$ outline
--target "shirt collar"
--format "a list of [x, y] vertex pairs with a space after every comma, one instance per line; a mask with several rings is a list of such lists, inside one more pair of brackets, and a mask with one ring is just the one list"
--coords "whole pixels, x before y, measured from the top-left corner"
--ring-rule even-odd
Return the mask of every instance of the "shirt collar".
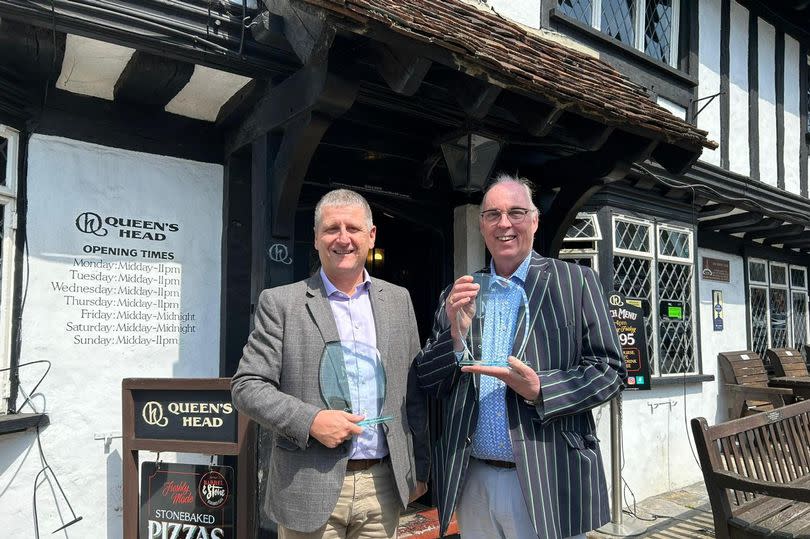
[[[322, 281], [323, 281], [327, 297], [331, 297], [333, 294], [338, 293], [344, 296], [348, 296], [345, 293], [336, 288], [326, 275], [322, 266], [319, 271]], [[365, 268], [363, 271], [363, 281], [357, 286], [356, 293], [362, 291], [367, 291], [371, 284], [370, 276]]]
[[[513, 280], [517, 281], [521, 285], [525, 283], [526, 278], [532, 254], [531, 251], [529, 254], [518, 267], [513, 274], [509, 276], [509, 280]], [[495, 270], [494, 260], [491, 260], [490, 265], [490, 271], [492, 274], [496, 274], [496, 268]]]

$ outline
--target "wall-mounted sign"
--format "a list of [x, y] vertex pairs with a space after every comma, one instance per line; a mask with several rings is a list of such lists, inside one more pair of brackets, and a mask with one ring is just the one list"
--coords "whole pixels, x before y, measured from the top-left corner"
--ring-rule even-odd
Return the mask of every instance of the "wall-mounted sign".
[[133, 398], [135, 410], [134, 427], [136, 437], [141, 438], [165, 440], [184, 440], [226, 442], [237, 442], [237, 413], [231, 402], [230, 390], [133, 390]]
[[704, 279], [725, 282], [730, 282], [730, 263], [728, 260], [703, 257], [702, 260], [702, 270], [701, 274]]
[[650, 390], [650, 369], [644, 317], [641, 300], [626, 299], [617, 293], [612, 293], [608, 295], [610, 313], [615, 325], [624, 356], [627, 372], [627, 389]]
[[714, 331], [723, 331], [724, 327], [723, 320], [723, 295], [721, 290], [712, 290], [713, 306], [713, 310], [712, 314], [713, 318], [713, 327]]
[[139, 539], [165, 539], [184, 538], [229, 539], [234, 538], [234, 476], [232, 467], [145, 462], [141, 466], [141, 478]]

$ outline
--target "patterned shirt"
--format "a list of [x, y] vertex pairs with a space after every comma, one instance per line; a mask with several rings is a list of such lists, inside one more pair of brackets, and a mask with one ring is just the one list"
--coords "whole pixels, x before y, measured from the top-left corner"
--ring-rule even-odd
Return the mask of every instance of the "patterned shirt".
[[[479, 412], [477, 424], [472, 442], [472, 454], [475, 458], [515, 462], [509, 432], [506, 404], [506, 384], [497, 378], [482, 374], [480, 378], [479, 397]], [[491, 288], [489, 297], [486, 301], [486, 313], [482, 343], [482, 357], [495, 361], [506, 361], [513, 348], [519, 308], [525, 296], [521, 293], [526, 278], [531, 257], [531, 253], [508, 279], [518, 285], [519, 289], [496, 287]], [[490, 262], [490, 273], [495, 274], [494, 262]]]
[[[378, 409], [378, 371], [383, 368], [378, 357], [372, 357], [362, 350], [367, 348], [376, 349], [376, 328], [371, 305], [369, 290], [372, 283], [368, 274], [364, 269], [364, 282], [357, 286], [354, 294], [350, 297], [332, 284], [321, 267], [320, 272], [341, 341], [346, 344], [357, 343], [357, 353], [345, 355], [349, 391], [351, 396], [353, 411], [366, 410], [368, 418], [381, 415]], [[389, 454], [385, 437], [382, 431], [382, 425], [364, 427], [361, 434], [352, 438], [351, 459], [362, 459], [381, 458]]]

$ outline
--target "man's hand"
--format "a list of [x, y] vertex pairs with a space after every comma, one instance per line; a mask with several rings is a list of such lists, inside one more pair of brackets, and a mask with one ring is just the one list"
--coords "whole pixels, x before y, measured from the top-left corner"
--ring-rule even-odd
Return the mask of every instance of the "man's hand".
[[415, 489], [410, 495], [408, 502], [410, 503], [424, 495], [427, 491], [427, 483], [422, 481], [417, 481]]
[[536, 372], [530, 367], [513, 356], [509, 356], [508, 361], [510, 367], [486, 366], [465, 366], [461, 368], [461, 372], [467, 372], [493, 376], [503, 381], [511, 388], [525, 399], [530, 401], [534, 401], [539, 397], [540, 391], [540, 379]]
[[461, 339], [465, 336], [469, 328], [472, 317], [475, 312], [475, 304], [474, 300], [478, 293], [480, 286], [473, 282], [473, 277], [469, 275], [465, 275], [456, 280], [445, 302], [445, 308], [446, 314], [451, 325], [451, 336], [456, 343], [460, 344]]
[[339, 410], [322, 410], [316, 414], [310, 429], [310, 435], [329, 448], [334, 448], [355, 435], [359, 434], [364, 430], [359, 426], [356, 423], [364, 419], [364, 416], [356, 415]]

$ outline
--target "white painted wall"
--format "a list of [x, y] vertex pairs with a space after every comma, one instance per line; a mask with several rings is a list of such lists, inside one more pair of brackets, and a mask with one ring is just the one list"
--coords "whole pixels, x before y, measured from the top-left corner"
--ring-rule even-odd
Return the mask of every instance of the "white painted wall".
[[785, 190], [800, 195], [800, 150], [804, 135], [801, 124], [800, 109], [800, 69], [801, 63], [799, 42], [786, 34], [785, 39], [784, 81], [784, 153], [782, 157], [784, 161], [785, 179]]
[[[720, 46], [721, 4], [720, 0], [702, 0], [698, 5], [700, 25], [699, 30], [699, 41], [698, 98], [703, 98], [719, 93], [720, 89]], [[697, 117], [698, 128], [708, 131], [708, 138], [717, 142], [721, 141], [720, 116], [720, 100], [719, 96], [707, 105], [704, 100], [698, 103], [698, 108], [706, 106]], [[714, 151], [704, 151], [700, 157], [701, 161], [720, 166], [720, 153], [718, 149]]]
[[[715, 381], [684, 385], [658, 386], [649, 391], [628, 391], [624, 392], [623, 419], [625, 465], [622, 475], [638, 500], [659, 494], [702, 480], [702, 474], [693, 456], [692, 449], [694, 444], [689, 423], [694, 417], [705, 417], [711, 425], [727, 419], [727, 396], [719, 389], [717, 356], [719, 352], [743, 349], [747, 348], [745, 316], [744, 265], [741, 257], [700, 248], [698, 268], [702, 267], [702, 257], [730, 260], [730, 283], [699, 279], [700, 347], [704, 374], [715, 374]], [[606, 472], [610, 478], [610, 408], [606, 405], [594, 410]], [[724, 303], [724, 331], [713, 332], [712, 305], [712, 290], [722, 290]]]
[[730, 101], [729, 134], [729, 163], [731, 171], [748, 177], [750, 173], [749, 146], [749, 94], [748, 74], [749, 14], [748, 10], [732, 0], [731, 5], [730, 34], [730, 44], [729, 97]]
[[480, 206], [473, 204], [467, 204], [454, 208], [454, 279], [460, 276], [478, 271], [484, 266], [486, 248], [482, 237], [480, 233], [479, 224]]
[[775, 58], [775, 27], [759, 18], [758, 23], [758, 59], [759, 103], [758, 107], [759, 121], [759, 146], [760, 180], [776, 187], [777, 183], [776, 120]]
[[501, 16], [515, 21], [519, 23], [536, 29], [540, 27], [540, 0], [485, 0], [485, 3]]
[[[222, 205], [223, 173], [221, 166], [109, 148], [70, 140], [36, 135], [31, 139], [28, 160], [28, 248], [30, 269], [22, 327], [21, 362], [48, 358], [54, 365], [34, 398], [35, 410], [48, 412], [51, 424], [41, 432], [43, 451], [77, 514], [84, 518], [58, 537], [120, 538], [122, 523], [121, 439], [113, 439], [109, 449], [93, 437], [121, 431], [121, 379], [127, 377], [209, 377], [218, 376]], [[121, 291], [121, 278], [156, 276], [160, 262], [179, 271], [180, 282], [169, 285], [137, 285], [156, 292], [147, 297], [154, 301], [160, 291], [178, 291], [177, 306], [164, 312], [193, 314], [194, 333], [181, 334], [175, 330], [152, 330], [179, 341], [164, 346], [156, 343], [123, 344], [118, 337], [151, 337], [152, 332], [114, 328], [79, 331], [67, 324], [99, 322], [86, 313], [115, 315], [114, 324], [130, 322], [130, 310], [153, 315], [157, 308], [144, 306], [131, 309], [116, 304], [119, 299], [134, 299], [134, 294]], [[4, 537], [34, 537], [33, 502], [34, 478], [43, 466], [32, 431], [0, 438], [0, 491]], [[77, 217], [84, 212], [177, 224], [180, 228], [161, 241], [120, 238], [117, 228], [105, 223], [106, 234], [83, 233], [77, 225]], [[46, 536], [70, 519], [64, 501], [46, 481], [36, 489], [40, 531]], [[75, 266], [76, 259], [116, 264], [120, 261], [141, 262], [151, 271]], [[55, 290], [55, 284], [97, 286], [102, 276], [110, 276], [113, 291], [67, 292]], [[136, 256], [87, 255], [82, 252], [85, 245], [137, 249]], [[44, 370], [38, 366], [21, 371], [21, 387], [29, 392]], [[114, 305], [83, 307], [69, 305], [66, 296], [92, 300], [113, 299]], [[142, 255], [141, 249], [174, 254], [174, 260], [160, 260]], [[78, 344], [75, 338], [113, 338], [109, 345]], [[79, 271], [94, 278], [82, 279], [71, 271]]]

